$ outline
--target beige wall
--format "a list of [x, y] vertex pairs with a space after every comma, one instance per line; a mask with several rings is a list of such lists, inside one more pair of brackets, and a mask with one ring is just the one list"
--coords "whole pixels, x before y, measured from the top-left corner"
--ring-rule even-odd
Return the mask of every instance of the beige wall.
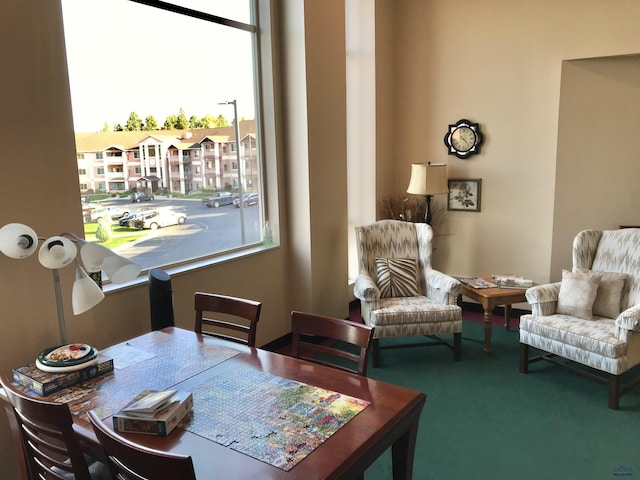
[[[571, 249], [566, 240], [582, 228], [617, 228], [617, 223], [632, 222], [630, 215], [618, 213], [619, 200], [613, 200], [611, 195], [592, 195], [585, 205], [584, 216], [575, 217], [566, 202], [576, 203], [563, 194], [576, 176], [595, 174], [601, 178], [596, 168], [579, 171], [572, 169], [593, 145], [584, 144], [574, 150], [571, 145], [557, 143], [563, 60], [636, 53], [640, 51], [640, 2], [633, 0], [561, 0], [557, 1], [461, 0], [454, 3], [446, 0], [396, 0], [391, 11], [386, 0], [378, 0], [383, 15], [393, 15], [393, 59], [385, 58], [381, 68], [395, 73], [395, 89], [385, 92], [396, 99], [391, 110], [378, 111], [378, 125], [386, 118], [395, 118], [394, 127], [383, 140], [395, 142], [393, 161], [397, 170], [394, 187], [398, 193], [406, 190], [412, 162], [423, 161], [447, 162], [449, 177], [482, 179], [482, 209], [481, 213], [447, 212], [446, 227], [435, 243], [440, 247], [433, 258], [438, 267], [451, 274], [472, 275], [499, 273], [516, 273], [542, 281], [548, 280], [552, 271], [557, 273], [558, 266], [552, 266], [552, 246], [557, 240], [561, 249]], [[443, 139], [447, 126], [462, 118], [479, 122], [485, 138], [480, 154], [465, 161], [446, 154]], [[592, 122], [602, 124], [591, 116], [578, 121], [571, 114], [562, 128], [594, 138], [587, 130]], [[598, 163], [618, 157], [610, 135], [594, 135], [600, 145]], [[621, 176], [621, 191], [627, 191], [637, 184], [637, 175]], [[554, 227], [561, 225], [572, 230], [561, 237], [554, 236]], [[392, 177], [382, 172], [382, 181], [392, 182]], [[555, 165], [560, 152], [563, 156], [562, 165]], [[620, 90], [629, 91], [633, 87], [620, 85]], [[605, 107], [607, 115], [614, 113], [614, 108]], [[627, 164], [627, 171], [637, 166]], [[556, 184], [556, 170], [561, 173]]]

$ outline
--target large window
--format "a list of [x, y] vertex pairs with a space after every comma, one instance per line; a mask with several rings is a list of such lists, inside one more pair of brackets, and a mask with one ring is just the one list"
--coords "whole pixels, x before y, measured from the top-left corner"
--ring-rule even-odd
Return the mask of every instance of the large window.
[[[147, 0], [62, 0], [70, 84], [78, 158], [85, 153], [106, 150], [105, 158], [87, 166], [96, 177], [83, 178], [81, 196], [103, 192], [103, 199], [93, 198], [98, 207], [125, 204], [128, 210], [177, 209], [187, 213], [187, 223], [165, 227], [118, 249], [119, 253], [132, 259], [147, 269], [187, 263], [260, 244], [263, 223], [263, 163], [261, 150], [258, 75], [257, 0], [174, 0], [173, 4], [161, 2], [161, 8], [147, 5]], [[238, 199], [234, 204], [208, 208], [202, 200], [218, 191], [229, 191]], [[119, 224], [116, 218], [111, 230], [117, 237], [140, 232]], [[241, 201], [247, 193], [258, 193], [258, 205]], [[133, 196], [136, 191], [146, 192], [146, 196]]]

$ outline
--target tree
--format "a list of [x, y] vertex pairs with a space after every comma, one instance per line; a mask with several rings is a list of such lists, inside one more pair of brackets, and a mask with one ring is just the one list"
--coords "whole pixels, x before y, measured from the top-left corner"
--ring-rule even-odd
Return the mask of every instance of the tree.
[[168, 116], [167, 116], [163, 125], [163, 129], [166, 130], [173, 130], [177, 128], [176, 126], [178, 122], [178, 119], [176, 115], [170, 115]]
[[119, 132], [124, 131], [124, 129], [120, 124], [116, 124], [114, 127], [114, 132]]
[[110, 132], [111, 130], [109, 123], [105, 122], [103, 126], [102, 132]]
[[177, 122], [175, 126], [176, 129], [188, 129], [189, 127], [189, 122], [183, 109], [181, 108], [180, 107], [179, 113], [177, 117]]
[[189, 128], [193, 129], [202, 128], [202, 121], [196, 116], [191, 116], [189, 119]]
[[152, 115], [148, 115], [145, 120], [145, 124], [144, 125], [143, 130], [149, 131], [154, 130], [158, 130], [158, 123], [156, 119]]
[[217, 118], [216, 123], [217, 121], [216, 127], [225, 127], [229, 126], [229, 123], [227, 119], [223, 115], [219, 115]]
[[125, 125], [124, 130], [127, 131], [138, 131], [142, 130], [142, 121], [141, 119], [136, 112], [131, 112], [130, 116]]

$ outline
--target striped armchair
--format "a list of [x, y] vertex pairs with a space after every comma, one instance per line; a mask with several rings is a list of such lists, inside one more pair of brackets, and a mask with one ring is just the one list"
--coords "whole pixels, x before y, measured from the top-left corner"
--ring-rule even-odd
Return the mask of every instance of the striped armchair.
[[[457, 280], [431, 268], [432, 243], [433, 233], [430, 225], [392, 220], [382, 220], [369, 225], [356, 227], [356, 238], [359, 266], [359, 273], [354, 286], [354, 295], [360, 300], [363, 322], [375, 328], [372, 349], [373, 367], [379, 366], [379, 349], [392, 348], [408, 345], [380, 345], [380, 339], [390, 337], [429, 336], [433, 341], [418, 343], [412, 345], [447, 345], [454, 350], [454, 359], [459, 361], [461, 353], [462, 312], [456, 301], [461, 285]], [[440, 335], [453, 334], [452, 342]]]
[[[640, 381], [640, 377], [626, 385], [621, 385], [621, 375], [640, 363], [640, 228], [603, 231], [587, 230], [581, 232], [575, 237], [573, 245], [573, 268], [571, 272], [564, 272], [562, 282], [532, 287], [526, 291], [527, 301], [532, 305], [532, 313], [521, 317], [520, 324], [520, 371], [527, 374], [529, 364], [539, 360], [545, 360], [608, 384], [609, 388], [609, 408], [618, 409], [620, 395]], [[528, 356], [530, 346], [547, 353], [532, 357]], [[605, 373], [601, 374], [582, 368], [574, 368], [573, 361]]]

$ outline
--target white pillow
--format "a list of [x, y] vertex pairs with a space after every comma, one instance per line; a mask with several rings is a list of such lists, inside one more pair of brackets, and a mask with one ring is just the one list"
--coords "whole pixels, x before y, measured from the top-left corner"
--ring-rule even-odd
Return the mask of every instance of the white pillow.
[[593, 320], [593, 312], [592, 308], [595, 300], [600, 280], [600, 276], [589, 272], [563, 270], [562, 280], [558, 297], [556, 313], [569, 315], [589, 320]]
[[592, 308], [593, 315], [614, 319], [619, 315], [622, 310], [621, 303], [627, 275], [614, 272], [596, 272], [583, 269], [579, 269], [582, 273], [588, 273], [599, 276], [600, 280], [595, 299]]
[[396, 258], [392, 259], [386, 258], [376, 258], [375, 261], [377, 277], [377, 285], [380, 291], [381, 298], [418, 296], [420, 295], [417, 282], [417, 264], [415, 258]]

